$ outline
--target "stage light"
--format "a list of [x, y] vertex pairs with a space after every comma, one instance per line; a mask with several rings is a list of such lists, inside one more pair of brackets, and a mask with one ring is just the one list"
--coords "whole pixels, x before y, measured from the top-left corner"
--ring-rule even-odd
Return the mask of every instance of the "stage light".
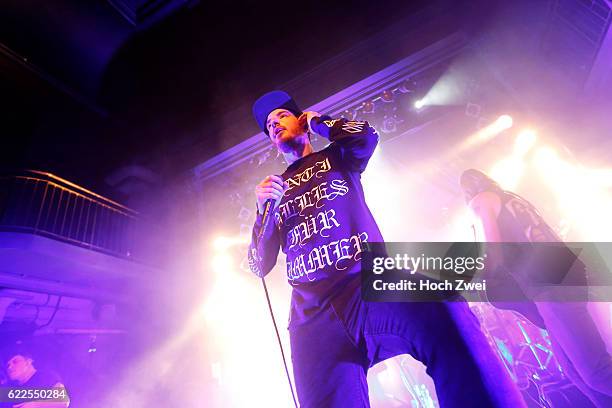
[[515, 190], [524, 171], [525, 164], [520, 157], [512, 156], [497, 162], [488, 173], [491, 177], [493, 179], [497, 181], [501, 187], [507, 190]]
[[424, 99], [419, 99], [414, 103], [414, 107], [417, 109], [420, 109], [424, 107], [425, 105], [425, 103]]
[[226, 249], [229, 245], [229, 241], [227, 237], [221, 236], [220, 236], [213, 241], [213, 248], [218, 251], [221, 251]]
[[464, 105], [469, 102], [469, 92], [466, 92], [465, 82], [466, 78], [455, 70], [451, 68], [438, 78], [434, 84], [427, 90], [423, 99], [426, 99], [426, 106], [459, 106]]
[[355, 117], [355, 111], [353, 110], [348, 110], [348, 109], [344, 111], [342, 115], [345, 119], [349, 120], [353, 120]]
[[483, 141], [491, 138], [498, 135], [513, 126], [513, 120], [511, 116], [507, 115], [501, 115], [492, 123], [486, 127], [482, 129], [480, 133]]
[[535, 152], [534, 159], [534, 163], [537, 168], [544, 174], [558, 174], [561, 165], [560, 160], [557, 153], [553, 148], [549, 147], [542, 147]]
[[215, 362], [211, 363], [211, 370], [212, 376], [220, 385], [222, 382], [222, 367], [220, 362]]
[[529, 129], [525, 129], [518, 134], [515, 140], [514, 150], [514, 154], [520, 157], [524, 157], [531, 149], [535, 145], [537, 138], [536, 134], [533, 130]]
[[[261, 288], [256, 279], [248, 274], [232, 273], [234, 267], [238, 261], [222, 251], [215, 254], [212, 262], [215, 272], [214, 282], [206, 297], [205, 303], [199, 313], [200, 322], [205, 322], [206, 341], [213, 344], [215, 359], [223, 370], [219, 372], [221, 393], [229, 405], [238, 407], [255, 406], [263, 406], [278, 407], [290, 406], [291, 397], [285, 389], [279, 392], [277, 384], [285, 384], [284, 371], [279, 363], [278, 348]], [[281, 304], [289, 304], [290, 291], [278, 291], [270, 281], [269, 287], [276, 295], [274, 300]], [[275, 312], [278, 321], [288, 321], [288, 308], [279, 307]], [[286, 331], [281, 331], [281, 336], [285, 349], [289, 349], [289, 342]], [[291, 360], [288, 367], [291, 373]], [[236, 392], [237, 386], [241, 392]]]
[[398, 91], [405, 94], [406, 93], [412, 93], [416, 92], [417, 86], [417, 82], [412, 79], [407, 79], [402, 82], [402, 84], [398, 87]]
[[397, 130], [397, 123], [398, 123], [397, 119], [393, 116], [385, 116], [382, 123], [381, 132], [385, 133], [389, 133], [394, 132]]
[[612, 169], [602, 168], [604, 169], [595, 169], [590, 172], [590, 177], [593, 181], [595, 183], [601, 187], [606, 188], [612, 187]]
[[233, 258], [229, 255], [224, 253], [220, 253], [215, 255], [212, 260], [211, 265], [214, 271], [222, 274], [232, 270], [234, 266]]
[[512, 127], [513, 123], [512, 117], [508, 115], [502, 115], [491, 123], [483, 127], [475, 133], [468, 137], [458, 148], [458, 152], [460, 152], [484, 143], [487, 142], [497, 136], [504, 131]]
[[382, 94], [381, 99], [385, 102], [391, 102], [394, 100], [394, 96], [392, 91], [390, 90], [385, 90]]
[[445, 226], [445, 236], [448, 236], [449, 241], [456, 242], [467, 242], [482, 238], [482, 236], [476, 237], [472, 226], [479, 224], [478, 223], [473, 214], [466, 206], [462, 205], [459, 209], [449, 214], [449, 221]]
[[[401, 214], [405, 211], [410, 213], [411, 209], [402, 198], [416, 193], [412, 191], [411, 185], [407, 178], [399, 175], [391, 160], [392, 152], [386, 152], [385, 148], [379, 142], [369, 162], [367, 171], [363, 173], [363, 186], [366, 199], [372, 212], [377, 214], [376, 220], [383, 236], [391, 241], [404, 241], [406, 236], [406, 227], [397, 221], [397, 214]], [[387, 188], [392, 181], [394, 188]]]
[[594, 241], [610, 241], [612, 226], [612, 219], [608, 216], [610, 207], [612, 207], [612, 196], [609, 192], [607, 187], [603, 185], [592, 175], [601, 169], [585, 167], [571, 159], [570, 155], [564, 153], [562, 158], [560, 151], [548, 146], [537, 149], [532, 159], [534, 167], [538, 170], [543, 179], [556, 198], [556, 205], [565, 224], [571, 225], [574, 232], [566, 228], [568, 234], [574, 234], [572, 239]]
[[501, 130], [505, 130], [511, 128], [513, 125], [513, 119], [510, 115], [504, 114], [499, 117], [496, 121], [496, 126]]
[[[220, 236], [216, 238], [213, 242], [213, 249], [217, 251], [223, 251], [236, 245], [245, 244], [249, 242], [249, 234], [244, 234], [241, 228], [241, 234], [237, 236], [230, 237], [224, 236]], [[248, 229], [250, 233], [250, 225]]]

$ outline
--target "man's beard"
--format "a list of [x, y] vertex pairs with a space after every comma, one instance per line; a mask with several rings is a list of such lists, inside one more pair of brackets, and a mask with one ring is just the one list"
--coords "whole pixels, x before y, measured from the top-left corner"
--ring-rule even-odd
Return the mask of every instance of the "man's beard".
[[279, 143], [279, 147], [282, 152], [293, 152], [302, 150], [306, 144], [307, 136], [306, 138], [302, 137], [304, 135], [298, 135], [300, 136], [291, 137], [286, 140], [281, 139], [281, 143]]

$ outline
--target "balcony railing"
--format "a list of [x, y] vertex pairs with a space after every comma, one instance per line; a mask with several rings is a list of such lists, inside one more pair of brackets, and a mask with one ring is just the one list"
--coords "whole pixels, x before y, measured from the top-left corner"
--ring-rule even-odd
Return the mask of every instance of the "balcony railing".
[[0, 230], [24, 232], [45, 236], [116, 256], [134, 258], [135, 234], [138, 222], [138, 213], [122, 205], [49, 173], [28, 170], [17, 174], [0, 176]]

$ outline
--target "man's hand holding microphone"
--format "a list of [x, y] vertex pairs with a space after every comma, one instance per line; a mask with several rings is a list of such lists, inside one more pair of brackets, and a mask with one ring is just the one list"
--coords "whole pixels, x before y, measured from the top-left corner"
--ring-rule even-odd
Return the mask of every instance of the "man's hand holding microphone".
[[263, 214], [265, 207], [266, 200], [273, 200], [273, 205], [270, 209], [275, 209], [279, 204], [284, 193], [288, 187], [288, 183], [281, 178], [283, 177], [276, 175], [269, 175], [260, 182], [255, 188], [255, 192], [257, 199], [257, 206], [259, 214]]

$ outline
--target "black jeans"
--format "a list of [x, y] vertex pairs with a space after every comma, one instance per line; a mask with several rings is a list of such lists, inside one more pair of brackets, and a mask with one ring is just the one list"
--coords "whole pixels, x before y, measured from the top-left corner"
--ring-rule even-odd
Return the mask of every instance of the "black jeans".
[[426, 365], [428, 374], [433, 378], [441, 407], [481, 408], [492, 407], [525, 407], [523, 399], [481, 331], [477, 320], [465, 302], [366, 303], [361, 300], [360, 292], [358, 288], [345, 291], [344, 298], [340, 297], [329, 305], [324, 311], [305, 324], [290, 328], [290, 334], [294, 374], [298, 396], [302, 408], [369, 407], [368, 391], [366, 377], [368, 368], [381, 361], [400, 354], [409, 354]]

